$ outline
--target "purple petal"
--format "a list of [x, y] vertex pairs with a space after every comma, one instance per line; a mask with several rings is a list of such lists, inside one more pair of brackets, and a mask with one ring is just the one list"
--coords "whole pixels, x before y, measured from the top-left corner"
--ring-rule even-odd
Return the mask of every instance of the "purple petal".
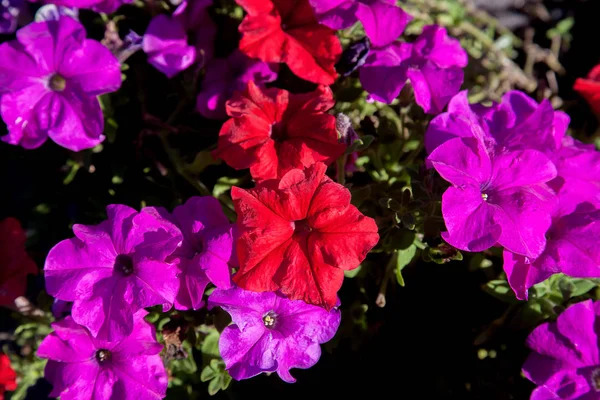
[[222, 308], [231, 315], [233, 322], [243, 331], [250, 326], [263, 325], [262, 317], [268, 312], [274, 309], [277, 299], [275, 292], [255, 292], [247, 291], [237, 287], [225, 290], [217, 289], [208, 297], [208, 309], [218, 306]]
[[88, 331], [82, 326], [78, 324], [69, 316], [64, 319], [53, 323], [51, 327], [55, 330], [44, 339], [38, 348], [37, 353], [38, 357], [46, 358], [65, 363], [81, 363], [91, 359], [95, 355], [96, 349], [91, 339]]
[[465, 68], [468, 63], [468, 56], [465, 50], [461, 47], [460, 42], [456, 39], [449, 37], [445, 28], [435, 25], [424, 26], [421, 34], [414, 43], [414, 52], [418, 54], [425, 59], [429, 60], [442, 69], [454, 67]]
[[334, 30], [344, 29], [353, 25], [357, 20], [356, 12], [359, 6], [357, 0], [309, 0], [309, 2], [312, 7], [319, 22], [320, 23]]
[[410, 57], [411, 48], [410, 44], [395, 42], [381, 49], [371, 49], [366, 61], [360, 71], [360, 81], [363, 87], [370, 95], [375, 100], [386, 103], [391, 103], [400, 93], [407, 79], [406, 68], [402, 65], [402, 61]]
[[228, 371], [232, 378], [239, 380], [250, 378], [264, 372], [273, 372], [277, 370], [278, 364], [276, 357], [276, 353], [275, 342], [271, 335], [263, 325], [261, 319], [260, 325], [252, 325], [241, 331], [237, 325], [228, 326], [222, 333], [219, 342], [219, 350]]
[[[512, 253], [509, 251], [504, 250], [503, 255], [503, 267], [508, 279], [508, 281], [518, 300], [528, 300], [528, 289], [534, 285], [547, 279], [555, 273], [560, 272], [555, 270], [539, 268], [536, 263], [527, 262], [526, 257]], [[547, 247], [549, 246], [550, 242], [548, 242]]]
[[519, 150], [511, 152], [503, 153], [494, 156], [492, 177], [489, 183], [494, 190], [501, 190], [537, 184], [541, 183], [545, 183], [553, 179], [557, 173], [556, 168], [552, 162], [541, 152], [534, 150]]
[[47, 132], [38, 129], [38, 123], [40, 108], [37, 104], [41, 103], [45, 96], [50, 96], [45, 86], [41, 84], [37, 84], [20, 91], [8, 94], [5, 94], [0, 97], [0, 109], [2, 117], [8, 128], [9, 134], [2, 137], [2, 141], [15, 145], [20, 145], [27, 149], [33, 149], [42, 145], [47, 139]]
[[448, 232], [442, 232], [442, 238], [456, 248], [468, 251], [476, 252], [485, 250], [496, 244], [501, 235], [502, 229], [495, 221], [495, 210], [483, 200], [481, 192], [475, 188], [468, 186], [462, 189], [451, 187], [447, 189], [442, 198], [442, 212]]
[[55, 397], [59, 397], [66, 400], [89, 399], [93, 397], [94, 383], [100, 371], [98, 365], [94, 363], [66, 363], [49, 360], [45, 367], [44, 376], [53, 386], [52, 392], [48, 396]]
[[134, 259], [135, 266], [133, 276], [136, 278], [132, 281], [134, 298], [140, 308], [148, 307], [156, 305], [162, 305], [165, 312], [171, 307], [178, 290], [177, 268], [174, 264], [146, 259]]
[[[189, 273], [191, 267], [187, 266], [184, 266], [186, 272], [180, 273], [178, 277], [179, 281], [179, 288], [173, 304], [177, 310], [199, 309], [203, 307], [204, 303], [202, 299], [206, 287], [210, 281], [204, 271], [200, 270], [194, 274]], [[183, 259], [182, 264], [192, 263], [192, 261], [184, 260]]]
[[414, 91], [416, 103], [422, 107], [425, 112], [435, 114], [440, 113], [449, 101], [460, 89], [463, 82], [464, 76], [463, 70], [456, 67], [451, 67], [443, 69], [438, 67], [430, 62], [428, 62], [419, 68], [408, 68], [407, 76], [410, 81]]

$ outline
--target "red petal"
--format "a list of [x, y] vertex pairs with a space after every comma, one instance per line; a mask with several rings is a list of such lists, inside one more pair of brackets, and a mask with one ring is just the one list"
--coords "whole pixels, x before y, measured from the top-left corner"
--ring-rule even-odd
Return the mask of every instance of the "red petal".
[[573, 88], [589, 103], [592, 109], [595, 113], [600, 115], [600, 82], [586, 79], [579, 78], [576, 81]]
[[238, 216], [239, 237], [237, 243], [240, 268], [234, 279], [238, 285], [248, 290], [261, 291], [279, 289], [289, 297], [332, 309], [337, 300], [336, 294], [343, 280], [343, 270], [356, 268], [379, 239], [374, 220], [361, 214], [350, 202], [349, 191], [325, 176], [326, 166], [320, 162], [305, 170], [295, 169], [289, 172], [279, 181], [275, 180], [259, 183], [256, 188], [248, 191], [233, 188], [232, 195]]
[[13, 391], [17, 389], [16, 380], [16, 372], [12, 369], [10, 359], [6, 354], [0, 353], [0, 394], [5, 390]]
[[258, 58], [265, 62], [286, 63], [295, 74], [304, 79], [317, 83], [332, 84], [337, 76], [334, 66], [341, 54], [342, 50], [341, 45], [334, 31], [324, 26], [319, 25], [307, 0], [276, 0], [273, 7], [273, 1], [246, 0], [237, 1], [248, 13], [240, 25], [239, 30], [243, 35], [239, 46], [241, 51], [252, 58]]
[[0, 293], [4, 293], [0, 298], [0, 305], [11, 305], [17, 297], [24, 295], [26, 288], [28, 274], [38, 274], [38, 269], [36, 265], [26, 252], [25, 247], [26, 235], [18, 220], [10, 217], [0, 221]]
[[232, 118], [224, 124], [220, 132], [217, 150], [212, 154], [225, 160], [227, 164], [237, 169], [249, 168], [254, 179], [258, 181], [279, 178], [292, 169], [308, 167], [318, 162], [330, 164], [344, 152], [345, 146], [339, 143], [335, 123], [335, 117], [327, 113], [334, 103], [332, 92], [328, 87], [322, 86], [312, 93], [296, 95], [283, 90], [258, 88], [253, 82], [249, 82], [247, 90], [242, 93], [236, 93], [231, 100], [227, 102], [227, 112]]

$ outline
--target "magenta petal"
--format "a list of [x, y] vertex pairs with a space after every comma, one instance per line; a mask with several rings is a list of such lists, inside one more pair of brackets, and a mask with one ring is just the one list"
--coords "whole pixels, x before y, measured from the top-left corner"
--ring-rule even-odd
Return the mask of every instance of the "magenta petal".
[[502, 229], [495, 221], [495, 210], [482, 200], [482, 196], [480, 191], [468, 186], [463, 189], [452, 187], [447, 189], [442, 198], [442, 212], [448, 232], [442, 232], [442, 238], [456, 248], [473, 252], [482, 251], [489, 248], [497, 243], [501, 235]]
[[[185, 272], [179, 274], [179, 286], [177, 294], [174, 301], [174, 305], [177, 310], [199, 309], [204, 306], [203, 295], [206, 287], [210, 281], [204, 272], [201, 270], [194, 274], [189, 273], [191, 266], [186, 267]], [[192, 262], [187, 260], [182, 263], [190, 263]]]
[[554, 202], [547, 198], [542, 198], [531, 188], [509, 189], [492, 193], [487, 201], [496, 208], [495, 221], [502, 226], [502, 235], [497, 242], [510, 251], [533, 259], [542, 254], [546, 245], [546, 239], [545, 235], [551, 224], [551, 207]]
[[277, 295], [273, 292], [252, 292], [235, 287], [227, 290], [216, 289], [209, 298], [208, 305], [209, 309], [216, 306], [220, 306], [230, 314], [234, 323], [244, 332], [247, 326], [262, 325], [262, 317], [270, 310], [274, 309], [277, 299]]
[[222, 333], [219, 342], [219, 349], [228, 371], [232, 378], [239, 380], [250, 378], [264, 372], [272, 372], [277, 370], [278, 364], [276, 357], [276, 347], [271, 335], [264, 326], [256, 325], [247, 327], [247, 329], [241, 330], [237, 325], [226, 327]]
[[537, 263], [526, 262], [526, 257], [512, 253], [508, 251], [504, 250], [503, 255], [503, 267], [508, 279], [508, 281], [518, 300], [528, 300], [528, 289], [538, 283], [542, 282], [558, 271], [554, 270], [538, 268]]
[[48, 71], [40, 67], [33, 58], [28, 53], [24, 52], [21, 45], [16, 42], [5, 42], [0, 45], [0, 59], [5, 60], [12, 60], [12, 62], [3, 62], [0, 66], [0, 95], [8, 92], [17, 91], [34, 84], [40, 79], [48, 74]]
[[598, 239], [600, 236], [600, 211], [596, 211], [592, 213], [574, 213], [556, 220], [551, 229], [550, 233], [552, 248], [552, 253], [558, 265], [565, 274], [576, 277], [600, 277], [600, 253], [598, 250]]
[[50, 358], [56, 361], [69, 363], [78, 362], [83, 362], [93, 357], [96, 350], [92, 341], [88, 333], [81, 326], [74, 322], [72, 318], [68, 317], [60, 321], [54, 322], [52, 326], [55, 332], [49, 335], [39, 346], [37, 352], [38, 357], [46, 358]]
[[485, 148], [474, 138], [455, 138], [448, 141], [436, 148], [429, 156], [428, 160], [443, 178], [458, 187], [469, 185], [477, 187], [483, 182], [489, 181], [492, 171], [492, 167], [490, 158]]
[[344, 29], [350, 27], [357, 21], [356, 12], [358, 5], [356, 0], [309, 0], [309, 2], [312, 7], [319, 22], [320, 23], [334, 30]]
[[46, 379], [52, 383], [53, 387], [52, 391], [49, 395], [52, 397], [59, 397], [66, 400], [88, 399], [93, 398], [94, 387], [91, 383], [95, 381], [100, 371], [99, 367], [92, 362], [83, 363], [65, 363], [49, 360], [45, 368], [44, 375]]
[[541, 152], [534, 150], [517, 150], [509, 153], [505, 153], [498, 155], [494, 158], [493, 177], [492, 176], [494, 190], [500, 190], [548, 182], [554, 178], [557, 173], [555, 165]]
[[134, 258], [135, 268], [134, 274], [135, 278], [132, 282], [134, 299], [140, 308], [149, 307], [155, 305], [162, 304], [166, 312], [171, 306], [178, 291], [177, 268], [174, 264], [146, 259], [140, 259]]
[[412, 17], [406, 13], [398, 6], [380, 1], [372, 2], [359, 2], [356, 11], [356, 17], [362, 22], [366, 34], [374, 47], [383, 47], [395, 41], [404, 31], [408, 23], [411, 21]]
[[44, 85], [38, 83], [17, 92], [5, 94], [0, 97], [0, 109], [2, 117], [8, 128], [9, 134], [0, 138], [5, 142], [15, 145], [20, 145], [27, 149], [32, 149], [41, 146], [47, 139], [47, 132], [39, 130], [37, 121], [39, 117], [37, 105], [45, 96], [50, 96]]
[[564, 337], [568, 339], [581, 355], [581, 361], [587, 365], [592, 366], [600, 364], [600, 358], [598, 352], [598, 338], [595, 332], [595, 324], [596, 316], [593, 303], [590, 301], [585, 301], [577, 304], [577, 307], [568, 307], [561, 315], [556, 324], [557, 329]]
[[435, 25], [424, 26], [422, 33], [415, 42], [415, 51], [423, 56], [441, 68], [457, 67], [462, 69], [468, 65], [468, 56], [466, 52], [462, 47], [457, 39], [449, 37], [445, 28]]

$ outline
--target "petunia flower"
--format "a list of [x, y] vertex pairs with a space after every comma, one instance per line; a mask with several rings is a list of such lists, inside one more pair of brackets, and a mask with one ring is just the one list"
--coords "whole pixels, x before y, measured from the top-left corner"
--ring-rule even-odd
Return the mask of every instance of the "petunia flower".
[[586, 78], [578, 78], [575, 82], [573, 89], [579, 93], [588, 102], [594, 113], [600, 115], [600, 65], [596, 65], [589, 73]]
[[395, 5], [396, 0], [309, 0], [312, 7], [319, 22], [324, 25], [336, 30], [347, 28], [353, 25], [358, 19], [362, 23], [366, 34], [374, 46], [379, 47], [385, 46], [396, 40], [403, 32], [406, 26], [412, 18], [399, 7]]
[[25, 250], [26, 236], [18, 220], [10, 217], [0, 221], [0, 305], [5, 306], [13, 305], [16, 298], [25, 294], [28, 274], [37, 274], [38, 270], [36, 265], [33, 260], [29, 257]]
[[181, 243], [182, 237], [178, 227], [159, 216], [158, 211], [150, 207], [138, 212], [124, 205], [111, 205], [107, 207], [108, 220], [96, 226], [73, 225], [75, 238], [62, 241], [52, 248], [47, 257], [44, 270], [47, 290], [49, 294], [60, 300], [73, 302], [72, 313], [73, 319], [90, 330], [91, 334], [99, 339], [112, 341], [121, 340], [132, 332], [134, 320], [132, 315], [141, 308], [162, 305], [166, 312], [173, 303], [178, 289], [177, 266], [165, 261]]
[[239, 234], [237, 241], [237, 254], [240, 267], [233, 279], [236, 284], [245, 289], [255, 291], [280, 291], [293, 300], [302, 300], [308, 303], [331, 309], [337, 301], [336, 294], [342, 283], [345, 270], [355, 269], [379, 240], [377, 225], [373, 219], [365, 216], [350, 203], [350, 192], [340, 184], [334, 182], [325, 175], [326, 166], [320, 162], [304, 170], [295, 169], [288, 172], [278, 181], [267, 181], [249, 190], [232, 187], [232, 196], [238, 217], [237, 225]]
[[249, 168], [253, 178], [258, 181], [279, 178], [292, 169], [307, 167], [317, 162], [323, 162], [328, 165], [337, 159], [345, 150], [346, 146], [338, 141], [335, 117], [326, 112], [335, 105], [332, 92], [327, 86], [319, 86], [315, 92], [304, 94], [292, 94], [285, 90], [273, 88], [269, 89], [262, 89], [256, 86], [251, 80], [245, 92], [237, 92], [227, 103], [227, 112], [232, 118], [225, 122], [220, 130], [217, 148], [213, 153], [215, 157], [222, 158], [229, 165], [237, 169]]
[[198, 309], [203, 306], [202, 296], [206, 287], [209, 282], [222, 289], [228, 289], [231, 285], [231, 272], [230, 263], [233, 264], [233, 227], [222, 211], [219, 201], [213, 197], [192, 197], [184, 204], [175, 208], [173, 212], [173, 220], [181, 230], [183, 237], [181, 245], [168, 260], [177, 264], [180, 271], [178, 274], [179, 288], [174, 302], [175, 308], [181, 310]]
[[[143, 38], [143, 50], [148, 56], [149, 63], [170, 78], [197, 62], [203, 65], [214, 56], [214, 41], [216, 34], [216, 26], [208, 13], [207, 8], [212, 5], [212, 0], [195, 0], [191, 2], [183, 0], [171, 16], [161, 14], [154, 17], [151, 21]], [[188, 37], [192, 38], [188, 42]]]
[[226, 101], [230, 99], [235, 91], [241, 91], [245, 89], [249, 81], [253, 81], [256, 85], [261, 86], [265, 83], [274, 81], [277, 77], [277, 65], [271, 65], [258, 60], [251, 59], [236, 49], [230, 56], [225, 59], [213, 59], [206, 67], [206, 71], [200, 92], [197, 98], [197, 109], [204, 117], [214, 119], [226, 119], [227, 115], [225, 106]]
[[532, 350], [523, 367], [523, 373], [527, 378], [538, 386], [531, 395], [531, 400], [588, 400], [597, 399], [600, 388], [600, 362], [598, 346], [600, 303], [587, 300], [568, 307], [558, 318], [556, 322], [545, 323], [534, 329], [527, 339], [527, 344]]
[[545, 184], [556, 176], [557, 172], [553, 163], [541, 152], [534, 150], [496, 151], [492, 148], [487, 148], [476, 138], [454, 138], [437, 147], [429, 156], [428, 160], [443, 178], [452, 184], [442, 196], [442, 212], [447, 230], [441, 234], [448, 243], [459, 249], [477, 252], [498, 244], [510, 251], [533, 259], [543, 252], [546, 242], [545, 234], [550, 226], [552, 213], [556, 204], [554, 193]]
[[39, 147], [49, 137], [58, 144], [70, 150], [77, 151], [93, 147], [103, 141], [104, 118], [97, 96], [119, 89], [121, 82], [120, 64], [109, 50], [95, 40], [87, 39], [84, 27], [72, 18], [64, 16], [58, 21], [49, 21], [33, 23], [17, 31], [17, 39], [0, 45], [0, 101], [0, 113], [10, 133], [2, 138], [3, 141], [29, 149]]
[[28, 0], [33, 2], [37, 1], [48, 4], [53, 4], [60, 6], [81, 9], [90, 9], [97, 12], [110, 14], [118, 10], [119, 7], [124, 4], [129, 4], [133, 3], [133, 0]]
[[365, 63], [360, 71], [360, 80], [363, 87], [370, 95], [371, 99], [387, 103], [391, 103], [400, 93], [407, 80], [411, 82], [414, 92], [416, 102], [426, 113], [439, 113], [453, 96], [460, 90], [464, 77], [463, 68], [467, 66], [468, 59], [466, 51], [461, 47], [458, 40], [448, 37], [445, 28], [436, 25], [424, 26], [421, 35], [412, 43], [393, 42], [383, 47], [372, 47]]
[[336, 35], [334, 30], [319, 24], [310, 5], [308, 0], [235, 0], [238, 4], [244, 8], [247, 14], [238, 29], [243, 34], [238, 48], [251, 58], [257, 58], [268, 63], [285, 63], [295, 75], [310, 82], [329, 85], [333, 83], [337, 75], [334, 66], [342, 51], [340, 42]]
[[168, 382], [168, 378], [160, 353], [163, 348], [157, 341], [154, 327], [143, 319], [148, 313], [144, 310], [139, 310], [133, 316], [133, 323], [131, 333], [120, 340], [109, 342], [97, 339], [83, 326], [79, 325], [70, 317], [52, 324], [54, 331], [43, 340], [38, 349], [37, 356], [48, 359], [45, 369], [45, 377], [53, 386], [51, 397], [59, 397], [63, 400], [88, 399], [132, 400], [137, 399], [161, 399], [165, 397]]
[[531, 149], [543, 152], [550, 157], [554, 157], [556, 153], [561, 147], [569, 122], [569, 117], [563, 112], [554, 110], [548, 100], [544, 100], [539, 104], [521, 91], [509, 91], [503, 97], [501, 103], [494, 103], [487, 107], [480, 104], [469, 104], [467, 91], [463, 91], [452, 98], [448, 106], [448, 111], [437, 116], [431, 121], [425, 136], [425, 149], [430, 153], [439, 145], [453, 138], [460, 137], [475, 137], [500, 149], [516, 150]]
[[11, 365], [10, 359], [5, 353], [0, 353], [0, 400], [4, 400], [4, 393], [7, 391], [13, 391], [17, 389], [17, 384], [16, 380], [17, 376]]
[[0, 4], [0, 34], [9, 34], [14, 32], [17, 28], [19, 16], [26, 4], [24, 0], [3, 0]]
[[239, 380], [250, 378], [264, 372], [277, 372], [280, 378], [289, 383], [295, 382], [295, 378], [290, 373], [291, 368], [307, 369], [316, 364], [321, 354], [320, 344], [328, 341], [333, 338], [340, 324], [341, 314], [337, 307], [329, 311], [297, 300], [289, 300], [277, 292], [256, 293], [235, 287], [228, 290], [215, 290], [209, 297], [209, 307], [219, 306], [231, 315], [233, 323], [222, 332], [219, 342], [219, 350], [229, 373], [234, 379]]

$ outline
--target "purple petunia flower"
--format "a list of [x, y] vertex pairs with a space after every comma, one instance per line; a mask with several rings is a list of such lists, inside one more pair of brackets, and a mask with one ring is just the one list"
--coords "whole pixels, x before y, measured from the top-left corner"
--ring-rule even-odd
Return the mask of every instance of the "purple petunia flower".
[[369, 38], [373, 46], [385, 46], [396, 40], [403, 32], [411, 17], [400, 8], [395, 5], [396, 0], [309, 0], [310, 3], [320, 23], [334, 29], [342, 29], [352, 26], [358, 19], [362, 22], [366, 34]]
[[179, 290], [175, 299], [175, 308], [181, 310], [198, 309], [203, 306], [202, 296], [206, 287], [209, 282], [222, 289], [227, 289], [231, 287], [231, 270], [230, 265], [235, 257], [233, 238], [233, 226], [224, 214], [218, 200], [213, 197], [192, 197], [183, 205], [174, 208], [172, 219], [179, 227], [183, 235], [183, 240], [181, 245], [168, 260], [178, 265]]
[[505, 250], [503, 255], [504, 261], [504, 267], [508, 280], [518, 299], [527, 300], [528, 289], [532, 286], [543, 281], [556, 273], [563, 273], [568, 276], [580, 278], [600, 278], [600, 254], [597, 250], [598, 242], [600, 235], [600, 211], [590, 212], [584, 208], [562, 217], [556, 217], [546, 235], [547, 239], [546, 246], [542, 254], [533, 261]]
[[531, 394], [531, 400], [590, 400], [597, 399], [600, 386], [599, 328], [600, 324], [600, 303], [587, 300], [568, 307], [558, 318], [556, 322], [545, 323], [537, 327], [529, 336], [526, 344], [533, 350], [523, 366], [523, 372], [527, 378], [539, 386]]
[[468, 59], [466, 51], [461, 47], [458, 40], [448, 37], [445, 28], [434, 25], [423, 27], [423, 32], [414, 43], [393, 42], [383, 47], [372, 47], [364, 65], [360, 71], [360, 81], [365, 90], [370, 93], [370, 98], [381, 102], [390, 103], [399, 95], [407, 80], [411, 82], [414, 92], [416, 102], [428, 113], [439, 113], [452, 97], [460, 90], [464, 77], [463, 68], [467, 66]]
[[243, 54], [239, 50], [235, 50], [227, 59], [214, 59], [206, 66], [206, 73], [201, 90], [197, 98], [197, 109], [205, 118], [222, 119], [226, 119], [225, 102], [229, 100], [234, 92], [245, 89], [247, 82], [252, 81], [260, 86], [265, 83], [274, 81], [277, 77], [277, 66], [268, 64], [261, 61], [252, 59]]
[[[203, 65], [213, 57], [214, 51], [214, 41], [216, 34], [216, 26], [206, 9], [212, 5], [212, 0], [197, 0], [190, 2], [184, 0], [175, 11], [172, 16], [162, 15], [155, 16], [150, 23], [143, 39], [143, 50], [148, 56], [148, 61], [156, 68], [170, 78], [197, 62]], [[191, 44], [188, 44], [188, 34], [192, 37]]]
[[276, 372], [286, 382], [295, 382], [289, 371], [292, 368], [306, 369], [316, 364], [321, 354], [320, 344], [328, 341], [335, 335], [340, 323], [340, 311], [335, 308], [329, 311], [317, 306], [307, 304], [299, 300], [292, 301], [275, 292], [254, 292], [235, 287], [228, 290], [215, 290], [209, 297], [209, 307], [220, 306], [231, 315], [234, 324], [229, 326], [222, 332], [219, 344], [220, 353], [231, 376], [237, 380], [249, 378], [264, 372]]
[[120, 341], [107, 342], [94, 338], [86, 328], [78, 324], [70, 317], [52, 324], [54, 331], [43, 340], [37, 351], [38, 357], [50, 359], [45, 368], [45, 377], [53, 386], [50, 397], [59, 397], [64, 400], [89, 399], [133, 400], [138, 399], [161, 399], [165, 397], [168, 381], [167, 374], [160, 353], [163, 346], [157, 342], [154, 326], [145, 321], [146, 311], [140, 310], [133, 315], [133, 325], [131, 333]]
[[133, 3], [133, 0], [43, 0], [43, 2], [60, 6], [82, 9], [90, 9], [97, 12], [101, 13], [105, 13], [109, 14], [115, 12], [121, 5], [125, 4], [129, 4]]
[[17, 31], [17, 40], [0, 44], [0, 99], [0, 111], [3, 119], [8, 126], [9, 134], [3, 137], [3, 141], [30, 149], [38, 147], [50, 137], [56, 143], [68, 149], [75, 151], [94, 147], [104, 140], [103, 132], [104, 122], [102, 111], [97, 96], [117, 90], [121, 84], [120, 62], [98, 41], [87, 39], [84, 27], [72, 18], [64, 16], [58, 21], [46, 21], [31, 24]]
[[555, 178], [557, 172], [553, 163], [541, 152], [534, 150], [496, 151], [494, 147], [488, 148], [477, 138], [454, 138], [437, 147], [429, 156], [428, 160], [443, 178], [453, 184], [442, 196], [442, 212], [447, 230], [441, 234], [448, 243], [457, 248], [469, 251], [482, 251], [497, 244], [504, 246], [507, 250], [532, 258], [539, 256], [544, 249], [546, 242], [545, 234], [551, 224], [551, 214], [556, 206], [555, 195], [545, 183]]
[[111, 205], [107, 208], [108, 220], [96, 226], [73, 225], [75, 238], [62, 241], [51, 249], [45, 263], [46, 288], [49, 294], [60, 300], [73, 302], [72, 315], [75, 321], [89, 329], [93, 336], [103, 340], [113, 341], [120, 340], [130, 334], [133, 328], [133, 314], [141, 308], [162, 304], [165, 311], [171, 307], [178, 289], [177, 266], [164, 261], [181, 243], [182, 235], [175, 225], [159, 216], [158, 211], [150, 207], [139, 212], [125, 205]]
[[448, 106], [448, 111], [435, 117], [431, 122], [425, 136], [425, 145], [427, 152], [431, 153], [435, 148], [446, 141], [456, 137], [475, 137], [490, 143], [499, 148], [514, 150], [531, 149], [543, 152], [552, 158], [560, 147], [569, 123], [569, 117], [564, 113], [553, 109], [549, 101], [545, 100], [539, 104], [525, 94], [519, 91], [511, 91], [505, 94], [500, 104], [495, 103], [488, 107], [477, 104], [472, 105], [468, 102], [467, 91], [463, 91], [452, 98]]
[[14, 32], [17, 28], [19, 16], [22, 10], [25, 5], [25, 0], [0, 0], [0, 34], [9, 34]]

